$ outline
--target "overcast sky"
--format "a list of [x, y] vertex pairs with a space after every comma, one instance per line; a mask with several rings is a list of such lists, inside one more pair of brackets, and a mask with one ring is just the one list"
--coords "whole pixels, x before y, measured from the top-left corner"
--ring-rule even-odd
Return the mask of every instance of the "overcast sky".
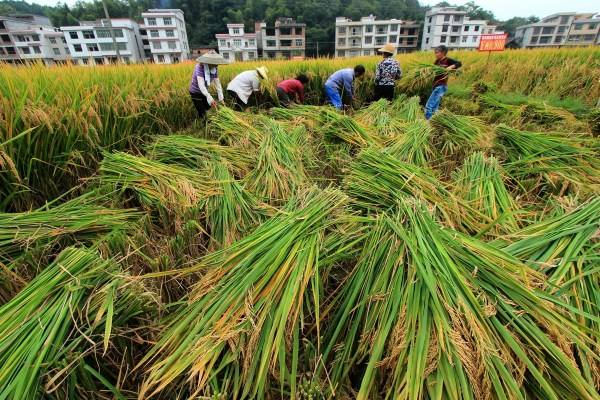
[[[558, 12], [595, 12], [600, 13], [600, 2], [597, 0], [572, 0], [568, 1], [562, 0], [476, 0], [477, 4], [484, 8], [492, 11], [499, 20], [505, 20], [515, 16], [526, 17], [532, 15], [543, 17]], [[47, 5], [56, 5], [59, 1], [51, 0], [29, 0], [36, 3]], [[420, 3], [426, 5], [436, 5], [440, 0], [420, 0]], [[455, 0], [448, 2], [452, 4], [464, 4], [469, 0]], [[63, 0], [62, 2], [70, 5], [74, 4], [77, 0]]]

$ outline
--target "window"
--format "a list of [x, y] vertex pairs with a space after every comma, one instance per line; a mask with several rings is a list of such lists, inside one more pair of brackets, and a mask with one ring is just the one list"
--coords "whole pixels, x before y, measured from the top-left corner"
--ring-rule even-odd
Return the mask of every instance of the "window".
[[467, 43], [468, 36], [462, 36], [461, 41], [463, 43]]
[[369, 50], [364, 50], [363, 53], [364, 56], [369, 56], [371, 55], [371, 51]]
[[440, 37], [440, 42], [442, 43], [446, 43], [447, 38], [448, 37], [444, 35]]
[[373, 26], [371, 25], [367, 25], [365, 28], [365, 32], [368, 33], [372, 33], [373, 31]]
[[583, 26], [584, 25], [580, 23], [576, 23], [575, 25], [574, 23], [574, 30], [582, 30]]
[[360, 35], [361, 33], [361, 29], [356, 27], [353, 27], [351, 30], [351, 35]]
[[444, 15], [444, 22], [449, 22], [450, 20], [450, 15]]
[[177, 49], [177, 43], [174, 41], [169, 41], [168, 43], [168, 47], [170, 50], [174, 50]]
[[280, 35], [291, 35], [291, 28], [280, 28]]
[[71, 39], [78, 39], [79, 35], [78, 37], [78, 32], [76, 31], [72, 31], [68, 33], [70, 34], [69, 35]]
[[394, 43], [398, 42], [397, 41], [397, 37], [396, 35], [393, 35], [389, 36], [389, 42]]
[[49, 42], [52, 44], [56, 44], [56, 38], [51, 37], [50, 39], [49, 37]]
[[174, 30], [169, 29], [165, 31], [166, 33], [166, 37], [175, 37]]
[[65, 54], [69, 55], [67, 54], [69, 54], [69, 50], [66, 46], [64, 49]]
[[240, 29], [238, 28], [234, 28], [233, 30], [233, 34], [236, 35], [240, 34]]
[[472, 36], [471, 41], [473, 42], [471, 43], [476, 43], [478, 39], [478, 36]]
[[426, 38], [425, 43], [428, 44], [429, 44], [429, 38]]
[[25, 42], [27, 41], [24, 35], [16, 35], [15, 37], [15, 41], [18, 42]]
[[120, 38], [124, 37], [124, 34], [122, 29], [114, 29], [114, 31], [115, 37]]
[[[277, 45], [277, 44], [276, 40], [267, 40], [266, 42], [266, 46], [269, 47], [276, 47]], [[343, 42], [340, 44], [345, 44], [345, 39], [339, 39], [339, 42]]]
[[372, 40], [373, 38], [372, 36], [368, 36], [364, 38], [365, 44], [372, 44]]
[[566, 27], [564, 26], [559, 26], [557, 29], [557, 33], [560, 34], [565, 32], [566, 31]]
[[533, 44], [537, 44], [539, 39], [539, 37], [537, 36], [533, 36], [531, 39], [530, 43]]
[[539, 28], [541, 27], [534, 27], [533, 32], [534, 36], [535, 35], [539, 34], [541, 29]]
[[163, 63], [165, 62], [165, 58], [164, 55], [158, 55], [157, 59], [159, 63]]
[[251, 39], [248, 41], [249, 45], [250, 46], [254, 46], [256, 45], [255, 40], [256, 39]]
[[345, 34], [346, 32], [346, 27], [338, 27], [338, 34]]
[[300, 27], [296, 27], [295, 30], [295, 34], [298, 35], [302, 35], [303, 31], [304, 30]]
[[226, 41], [224, 39], [220, 39], [219, 42], [219, 46], [224, 47], [226, 46]]
[[387, 27], [385, 26], [378, 26], [377, 29], [377, 34], [383, 34], [387, 33]]
[[542, 34], [546, 35], [549, 34], [553, 34], [554, 32], [554, 27], [543, 27], [542, 32]]
[[561, 20], [560, 23], [563, 24], [568, 24], [569, 22], [569, 17], [567, 16], [563, 16], [562, 18], [561, 16]]
[[95, 39], [95, 36], [93, 31], [82, 31], [83, 38], [86, 39]]
[[467, 25], [465, 25], [463, 30], [465, 31], [463, 32], [468, 32], [470, 27]]
[[144, 29], [140, 29], [140, 34], [143, 36], [147, 36], [147, 31]]
[[10, 40], [10, 36], [6, 34], [2, 34], [4, 35], [0, 35], [0, 37], [2, 41], [3, 42], [8, 43], [12, 40]]
[[345, 57], [345, 52], [344, 50], [340, 50], [337, 52], [337, 56], [340, 57]]
[[550, 43], [550, 39], [552, 38], [546, 36], [542, 36], [541, 38], [540, 36], [539, 43], [542, 44], [546, 44]]
[[359, 46], [359, 41], [356, 39], [351, 39], [351, 46]]
[[88, 65], [88, 59], [82, 59], [81, 61], [83, 65]]
[[223, 58], [228, 60], [229, 58], [229, 53], [226, 52], [222, 54]]
[[429, 25], [427, 28], [427, 33], [430, 33], [431, 32], [431, 28]]
[[578, 35], [573, 35], [569, 36], [568, 40], [571, 42], [579, 41], [580, 40], [580, 36]]
[[254, 59], [255, 57], [255, 52], [248, 52], [248, 58], [250, 59]]
[[265, 32], [266, 36], [275, 36], [276, 34], [275, 29], [273, 28], [267, 28]]
[[37, 54], [41, 54], [42, 53], [40, 47], [38, 46], [34, 46], [32, 47], [33, 53]]
[[462, 21], [462, 16], [458, 15], [454, 15], [453, 20], [456, 23], [461, 23]]
[[99, 48], [97, 44], [87, 44], [87, 47], [88, 51], [93, 52], [98, 52], [99, 50]]
[[407, 40], [407, 44], [410, 45], [414, 45], [415, 43], [415, 39], [413, 38], [408, 38]]
[[29, 47], [20, 47], [19, 49], [22, 54], [29, 54], [31, 53]]
[[584, 35], [583, 38], [584, 41], [592, 41], [594, 39], [595, 35]]
[[110, 38], [111, 36], [111, 34], [109, 30], [106, 29], [96, 30], [96, 34], [98, 38]]
[[4, 21], [1, 21], [0, 19], [0, 29], [4, 29], [2, 30], [6, 29], [5, 26]]
[[149, 40], [145, 39], [142, 39], [142, 43], [144, 46], [148, 46], [149, 44]]
[[52, 49], [54, 54], [54, 55], [58, 56], [60, 55], [60, 51], [59, 48], [54, 48]]
[[458, 36], [451, 36], [450, 39], [450, 43], [457, 43], [458, 39]]
[[349, 56], [352, 57], [356, 57], [360, 55], [360, 52], [357, 50], [351, 50]]
[[148, 18], [147, 21], [149, 26], [155, 26], [157, 25], [156, 18]]
[[152, 47], [157, 50], [162, 49], [162, 43], [157, 41], [153, 41], [155, 42], [152, 42]]
[[242, 46], [242, 42], [241, 39], [234, 39], [233, 41], [233, 45], [237, 47], [241, 47]]
[[303, 45], [303, 40], [301, 39], [296, 39], [295, 42], [295, 46], [298, 47], [304, 46]]
[[63, 37], [61, 37], [62, 43], [65, 44], [67, 43], [65, 38]]
[[391, 24], [390, 27], [390, 31], [392, 32], [396, 32], [398, 29], [398, 24]]
[[442, 32], [448, 32], [449, 26], [447, 25], [443, 25], [442, 28]]
[[159, 36], [159, 31], [157, 30], [150, 30], [150, 36], [153, 38], [158, 38]]
[[592, 30], [596, 29], [597, 25], [597, 23], [589, 23], [588, 25], [588, 29]]
[[554, 43], [561, 43], [563, 39], [563, 36], [556, 36], [554, 40]]
[[411, 28], [409, 29], [408, 30], [408, 35], [416, 35], [416, 28]]
[[459, 32], [460, 28], [460, 26], [453, 26], [452, 28], [452, 32], [455, 33]]
[[478, 32], [480, 27], [481, 26], [475, 26], [474, 29], [475, 32]]
[[32, 41], [36, 41], [36, 42], [40, 40], [40, 38], [38, 34], [34, 34], [31, 36], [32, 40]]
[[79, 44], [74, 44], [73, 47], [75, 52], [82, 52], [82, 46]]
[[172, 19], [169, 17], [164, 17], [163, 20], [164, 25], [166, 25], [167, 26], [172, 25]]
[[384, 45], [385, 38], [379, 37], [377, 37], [376, 40], [376, 45]]

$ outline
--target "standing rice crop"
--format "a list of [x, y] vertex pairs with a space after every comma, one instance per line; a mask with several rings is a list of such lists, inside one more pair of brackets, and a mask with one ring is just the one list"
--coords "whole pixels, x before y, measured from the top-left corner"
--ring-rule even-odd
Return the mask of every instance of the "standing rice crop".
[[344, 205], [346, 199], [339, 191], [313, 189], [302, 198], [296, 197], [290, 201], [283, 211], [267, 221], [250, 234], [227, 248], [207, 256], [187, 272], [202, 270], [206, 273], [192, 289], [187, 301], [169, 317], [157, 343], [144, 358], [143, 363], [151, 365], [140, 393], [141, 399], [158, 393], [183, 375], [188, 375], [192, 394], [212, 395], [212, 383], [229, 383], [227, 397], [238, 398], [263, 398], [267, 396], [269, 376], [273, 376], [282, 390], [288, 387], [294, 399], [299, 363], [299, 349], [302, 329], [309, 320], [319, 321], [321, 289], [319, 270], [319, 252], [325, 230], [331, 223], [331, 216]]

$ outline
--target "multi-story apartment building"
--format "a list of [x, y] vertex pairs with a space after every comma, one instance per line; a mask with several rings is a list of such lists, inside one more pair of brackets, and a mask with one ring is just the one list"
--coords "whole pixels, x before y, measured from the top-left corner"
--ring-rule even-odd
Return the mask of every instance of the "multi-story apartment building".
[[585, 13], [565, 12], [553, 14], [544, 18], [540, 22], [519, 26], [516, 30], [515, 39], [520, 46], [526, 48], [549, 47], [557, 47], [565, 45], [592, 45], [598, 42], [598, 34], [600, 27], [600, 18], [593, 18], [594, 13]]
[[457, 7], [434, 7], [426, 12], [421, 45], [421, 50], [429, 50], [441, 45], [444, 45], [451, 49], [475, 49], [479, 47], [481, 34], [500, 33], [504, 33], [496, 31], [496, 26], [490, 24], [485, 20], [472, 20], [466, 16], [466, 12], [458, 9]]
[[371, 16], [361, 18], [360, 21], [354, 21], [345, 17], [336, 17], [335, 46], [335, 55], [338, 57], [345, 57], [366, 56], [376, 54], [377, 49], [387, 43], [391, 43], [395, 45], [399, 51], [403, 52], [417, 50], [418, 34], [419, 25], [412, 21], [404, 21], [396, 19], [384, 20], [376, 20], [376, 16], [370, 15]]
[[302, 23], [297, 23], [293, 18], [278, 18], [275, 23], [273, 28], [269, 28], [266, 23], [260, 22], [256, 24], [256, 30], [259, 53], [262, 57], [267, 59], [282, 58], [304, 58], [306, 42], [305, 37], [306, 24]]
[[244, 24], [227, 24], [228, 33], [224, 34], [216, 34], [216, 38], [218, 43], [218, 48], [219, 52], [225, 59], [230, 60], [243, 61], [256, 59], [258, 56], [258, 50], [257, 33], [245, 33]]
[[157, 63], [177, 63], [191, 58], [183, 10], [175, 9], [150, 9], [142, 14], [143, 23], [140, 28], [142, 39], [144, 57], [150, 61]]
[[56, 28], [52, 27], [48, 18], [40, 16], [30, 15], [13, 15], [8, 17], [0, 16], [0, 61], [11, 63], [19, 63], [39, 61], [43, 62], [47, 65], [59, 63], [63, 63], [70, 58], [63, 33]]
[[113, 40], [113, 31], [121, 62], [135, 63], [144, 61], [142, 40], [138, 23], [130, 19], [115, 19], [107, 20], [103, 19], [95, 21], [81, 21], [79, 26], [66, 26], [62, 27], [71, 56], [74, 62], [84, 65], [99, 65], [117, 62], [117, 52]]

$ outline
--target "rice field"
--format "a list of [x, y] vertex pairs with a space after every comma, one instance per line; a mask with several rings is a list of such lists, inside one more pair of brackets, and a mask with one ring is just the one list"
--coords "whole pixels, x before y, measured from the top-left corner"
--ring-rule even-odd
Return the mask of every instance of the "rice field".
[[[393, 101], [370, 102], [376, 58], [264, 62], [271, 73], [263, 91], [272, 97], [277, 81], [302, 72], [311, 75], [306, 105], [278, 109], [276, 99], [244, 114], [225, 106], [210, 111], [206, 121], [197, 122], [187, 90], [193, 64], [85, 67], [0, 67], [0, 400], [19, 399], [458, 399], [599, 399], [600, 381], [600, 141], [598, 134], [600, 86], [600, 48], [512, 51], [499, 54], [451, 53], [465, 65], [452, 79], [440, 111], [426, 122], [422, 107], [430, 89], [432, 53], [398, 55], [404, 72]], [[354, 110], [343, 114], [321, 104], [323, 82], [333, 70], [364, 63], [368, 77], [359, 83]], [[224, 85], [235, 74], [258, 64], [238, 63], [221, 68]]]

